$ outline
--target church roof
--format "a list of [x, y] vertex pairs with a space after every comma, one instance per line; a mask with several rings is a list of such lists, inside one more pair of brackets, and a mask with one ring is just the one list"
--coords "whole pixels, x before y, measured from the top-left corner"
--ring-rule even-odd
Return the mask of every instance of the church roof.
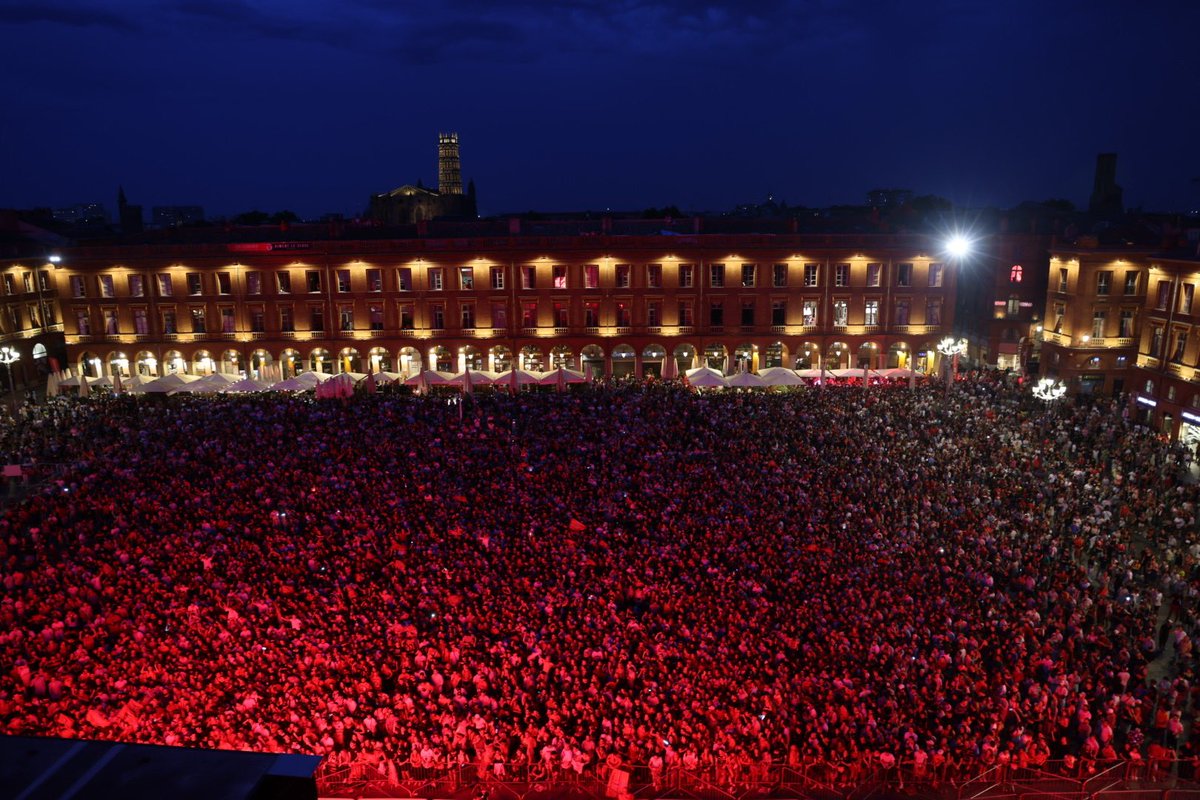
[[381, 196], [397, 197], [395, 196], [415, 196], [422, 195], [434, 197], [440, 196], [439, 192], [420, 186], [415, 186], [407, 184], [382, 194]]

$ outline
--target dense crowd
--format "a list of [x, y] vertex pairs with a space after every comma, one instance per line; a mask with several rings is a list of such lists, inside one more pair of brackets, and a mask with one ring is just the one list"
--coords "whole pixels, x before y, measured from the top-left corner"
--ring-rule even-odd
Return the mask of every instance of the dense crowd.
[[367, 759], [381, 775], [465, 762], [496, 776], [520, 766], [539, 775], [594, 774], [618, 763], [708, 771], [728, 782], [769, 763], [827, 770], [831, 782], [866, 765], [936, 770], [1159, 757], [1180, 746], [1190, 716], [1200, 556], [1195, 485], [1179, 481], [1176, 453], [1109, 404], [1046, 410], [1001, 380], [979, 379], [944, 388], [810, 388], [799, 392], [698, 394], [667, 386], [471, 397], [460, 408], [439, 397], [376, 395], [321, 403], [305, 396], [64, 400], [28, 412], [0, 438], [9, 460], [66, 463], [62, 477], [0, 518], [0, 730], [10, 733], [329, 754], [333, 763]]

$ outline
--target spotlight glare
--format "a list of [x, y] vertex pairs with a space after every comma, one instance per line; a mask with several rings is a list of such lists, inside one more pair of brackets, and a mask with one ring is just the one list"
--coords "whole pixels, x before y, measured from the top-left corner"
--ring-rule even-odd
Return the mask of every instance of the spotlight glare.
[[946, 249], [949, 254], [956, 258], [961, 258], [969, 254], [971, 247], [971, 242], [965, 237], [961, 235], [955, 235], [948, 240], [946, 244]]

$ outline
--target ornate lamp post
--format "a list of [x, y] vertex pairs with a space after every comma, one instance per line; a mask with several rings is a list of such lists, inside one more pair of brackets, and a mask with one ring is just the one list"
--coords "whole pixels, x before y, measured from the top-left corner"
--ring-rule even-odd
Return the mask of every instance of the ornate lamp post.
[[15, 348], [8, 346], [0, 347], [0, 363], [3, 363], [6, 368], [11, 400], [14, 411], [16, 406], [15, 389], [11, 368], [12, 364], [20, 359], [20, 354]]
[[948, 336], [939, 341], [937, 348], [938, 352], [947, 357], [951, 358], [951, 384], [957, 377], [957, 369], [958, 359], [960, 355], [966, 352], [968, 344], [966, 340], [961, 338], [957, 340], [953, 337]]
[[1038, 399], [1044, 401], [1049, 405], [1064, 397], [1067, 391], [1066, 385], [1061, 382], [1051, 378], [1042, 378], [1036, 383], [1032, 389], [1032, 394]]

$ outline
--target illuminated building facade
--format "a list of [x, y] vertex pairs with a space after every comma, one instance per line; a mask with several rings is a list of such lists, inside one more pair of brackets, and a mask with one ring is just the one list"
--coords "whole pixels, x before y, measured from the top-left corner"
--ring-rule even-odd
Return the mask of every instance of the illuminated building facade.
[[8, 392], [10, 372], [14, 388], [43, 385], [46, 377], [55, 365], [66, 366], [66, 351], [64, 346], [62, 316], [57, 292], [56, 255], [41, 254], [37, 255], [0, 257], [0, 347], [14, 350], [18, 357], [5, 369], [0, 371], [0, 392]]
[[923, 236], [763, 236], [759, 235], [617, 236], [600, 235], [216, 243], [191, 245], [83, 246], [68, 253], [56, 274], [70, 364], [87, 372], [254, 372], [274, 363], [285, 377], [301, 370], [414, 373], [418, 368], [503, 370], [513, 364], [538, 371], [563, 364], [601, 377], [660, 375], [667, 357], [682, 370], [704, 362], [729, 372], [778, 365], [793, 367], [910, 367], [929, 372], [936, 368], [935, 342], [952, 331], [956, 270], [937, 255], [939, 242]]
[[1127, 393], [1140, 419], [1165, 435], [1195, 445], [1200, 439], [1200, 315], [1194, 295], [1200, 280], [1200, 259], [1194, 255], [1163, 255], [1152, 249], [1091, 247], [1055, 248], [1051, 254], [1042, 347], [1042, 372], [1062, 379], [1080, 393], [1115, 395]]

